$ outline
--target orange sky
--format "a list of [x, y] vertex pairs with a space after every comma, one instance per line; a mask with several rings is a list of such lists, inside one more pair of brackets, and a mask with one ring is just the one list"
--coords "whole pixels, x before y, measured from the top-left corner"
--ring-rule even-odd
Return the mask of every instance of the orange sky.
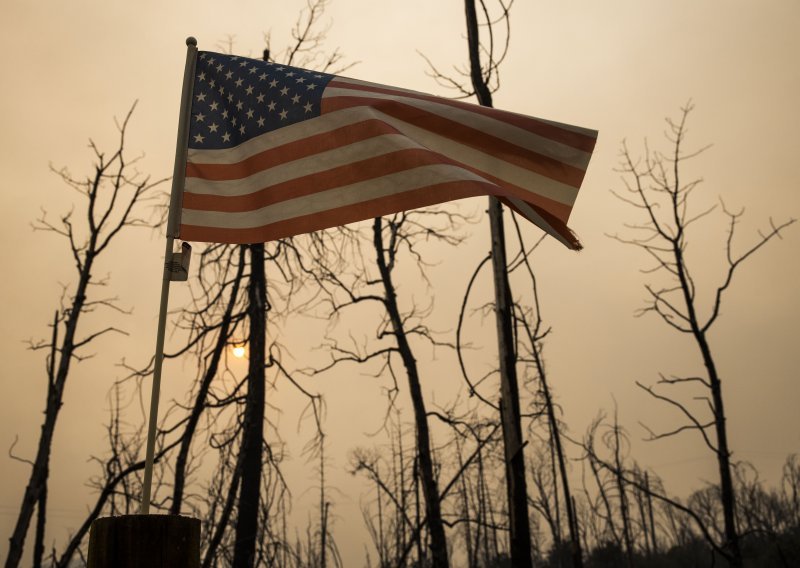
[[[587, 249], [576, 255], [549, 241], [536, 256], [546, 317], [555, 330], [546, 348], [553, 384], [572, 432], [578, 435], [598, 410], [618, 402], [621, 419], [634, 437], [633, 456], [657, 470], [677, 492], [714, 478], [713, 461], [689, 438], [654, 445], [640, 443], [639, 420], [666, 427], [673, 422], [633, 386], [635, 380], [652, 381], [658, 374], [698, 369], [700, 363], [689, 343], [650, 320], [631, 317], [644, 298], [643, 257], [605, 237], [635, 219], [634, 212], [614, 199], [608, 190], [622, 186], [614, 169], [623, 137], [637, 150], [643, 138], [660, 145], [664, 121], [691, 97], [697, 107], [689, 122], [689, 145], [714, 144], [686, 173], [704, 179], [699, 203], [712, 203], [720, 195], [730, 207], [748, 207], [738, 238], [746, 245], [773, 215], [778, 221], [800, 215], [800, 172], [797, 167], [800, 87], [800, 5], [795, 1], [582, 0], [573, 2], [517, 2], [512, 15], [512, 42], [495, 107], [600, 130], [599, 142], [570, 223]], [[22, 340], [43, 335], [58, 301], [59, 282], [70, 282], [72, 269], [63, 242], [29, 228], [42, 206], [55, 213], [68, 208], [72, 197], [47, 167], [67, 165], [76, 175], [89, 170], [88, 136], [107, 148], [114, 142], [113, 116], [122, 116], [135, 98], [139, 100], [127, 147], [146, 153], [139, 167], [157, 178], [171, 174], [185, 36], [196, 35], [201, 49], [214, 49], [231, 33], [237, 53], [260, 57], [264, 32], [271, 30], [274, 49], [288, 44], [288, 32], [303, 2], [191, 2], [5, 1], [0, 29], [0, 63], [2, 68], [0, 154], [5, 189], [0, 195], [3, 285], [0, 451], [4, 452], [19, 434], [18, 453], [31, 456], [36, 445], [44, 393], [43, 357], [26, 350]], [[797, 384], [800, 269], [797, 225], [745, 266], [725, 303], [721, 319], [711, 338], [725, 383], [733, 458], [751, 460], [772, 483], [787, 453], [800, 451], [799, 389]], [[142, 231], [125, 236], [97, 272], [113, 274], [109, 292], [136, 311], [123, 325], [130, 337], [98, 344], [98, 358], [74, 368], [58, 428], [52, 468], [50, 540], [64, 538], [64, 526], [77, 522], [88, 500], [83, 481], [93, 472], [87, 456], [100, 448], [108, 385], [123, 373], [113, 365], [123, 357], [140, 363], [153, 347], [163, 245], [159, 236]], [[334, 0], [326, 16], [332, 22], [326, 48], [340, 47], [348, 61], [360, 61], [347, 75], [448, 96], [427, 75], [419, 49], [445, 70], [466, 60], [462, 3], [455, 0], [390, 2]], [[351, 447], [374, 443], [361, 434], [376, 429], [379, 412], [362, 411], [379, 403], [378, 383], [355, 372], [311, 385], [328, 393], [328, 431], [332, 438], [331, 466], [343, 470]], [[452, 330], [472, 261], [486, 253], [488, 228], [481, 224], [461, 249], [441, 252], [433, 291], [440, 328]], [[9, 535], [27, 472], [27, 466], [4, 458], [0, 460], [0, 534]], [[706, 268], [697, 274], [700, 284], [717, 284], [725, 228], [714, 222], [696, 233], [691, 250]], [[332, 479], [342, 492], [337, 505], [340, 528], [350, 516], [360, 525], [358, 481], [340, 472]], [[438, 376], [434, 366], [427, 387], [442, 405], [456, 395], [455, 374]], [[191, 363], [173, 365], [167, 393], [181, 393], [192, 375]], [[341, 549], [363, 559], [362, 533], [335, 532]], [[287, 393], [282, 424], [290, 437], [298, 416]], [[296, 493], [295, 512], [303, 521], [314, 498]], [[171, 306], [176, 308], [187, 295], [175, 287]], [[292, 466], [301, 480], [305, 474], [301, 462]], [[0, 556], [6, 556], [7, 539], [0, 539]], [[465, 205], [482, 212], [482, 201]]]

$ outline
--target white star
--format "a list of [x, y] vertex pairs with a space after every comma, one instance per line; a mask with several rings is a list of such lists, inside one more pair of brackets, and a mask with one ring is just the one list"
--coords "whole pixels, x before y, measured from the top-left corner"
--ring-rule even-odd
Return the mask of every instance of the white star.
[[247, 118], [252, 119], [254, 115], [254, 111], [252, 109], [248, 109], [247, 114], [246, 112]]
[[195, 117], [198, 122], [200, 122], [204, 121], [205, 117], [205, 115], [201, 113], [198, 113]]
[[288, 94], [288, 89], [287, 87], [283, 87], [280, 92], [281, 92], [281, 95], [285, 95], [284, 96]]
[[223, 95], [225, 91], [224, 87], [220, 85], [219, 90], [220, 95]]
[[307, 86], [307, 90], [314, 90], [316, 87], [316, 85], [312, 83], [308, 85]]
[[271, 101], [268, 106], [268, 108], [270, 111], [274, 111], [275, 110], [276, 104], [274, 101]]
[[226, 79], [230, 80], [232, 78], [233, 74], [231, 71], [228, 71], [225, 75]]
[[219, 72], [221, 72], [223, 68], [223, 66], [222, 64], [218, 64], [216, 67], [216, 70]]
[[265, 123], [265, 119], [261, 117], [259, 117], [257, 121], [257, 123], [259, 127], [263, 127]]
[[227, 98], [228, 102], [233, 102], [233, 94], [231, 93], [229, 93]]
[[194, 138], [196, 143], [201, 143], [204, 141], [204, 137], [203, 135], [198, 133]]
[[312, 112], [312, 106], [310, 102], [304, 105], [305, 113]]
[[217, 101], [213, 101], [210, 106], [210, 108], [212, 111], [216, 111], [219, 103]]
[[282, 110], [280, 113], [280, 116], [282, 120], [287, 118], [287, 114], [288, 114], [286, 110]]
[[246, 67], [248, 63], [246, 62], [248, 61], [243, 61], [240, 63], [240, 67]]
[[262, 94], [259, 94], [256, 98], [258, 103], [263, 103], [264, 101], [265, 96], [262, 92]]
[[216, 84], [216, 81], [212, 79], [209, 83], [209, 86], [212, 88], [214, 88]]
[[253, 66], [255, 67], [250, 68], [249, 72], [251, 73], [249, 74], [253, 74], [257, 71], [257, 67]]
[[235, 126], [236, 126], [237, 122], [237, 118], [235, 117], [233, 117], [232, 120], [232, 125]]
[[197, 101], [202, 102], [206, 101], [205, 100], [206, 95], [205, 93], [201, 93], [196, 96]]
[[216, 123], [212, 123], [209, 127], [210, 132], [216, 133], [218, 129], [218, 125]]
[[292, 98], [292, 102], [295, 104], [297, 104], [298, 103], [300, 99], [299, 95], [295, 94]]
[[201, 53], [200, 57], [198, 57], [202, 60], [205, 59], [205, 58], [207, 54], [205, 53]]
[[239, 100], [236, 104], [237, 111], [238, 110], [242, 110], [243, 106], [243, 103], [240, 101]]
[[278, 85], [278, 81], [274, 79], [269, 83], [269, 85], [272, 89]]
[[248, 95], [252, 95], [253, 91], [253, 87], [252, 86], [248, 86], [246, 90], [246, 94]]
[[285, 75], [288, 77], [292, 77], [296, 74], [293, 72], [289, 72]]
[[286, 68], [283, 66], [278, 66], [280, 67], [276, 67], [277, 72], [278, 71], [281, 71]]
[[267, 74], [264, 72], [263, 71], [261, 75], [259, 75], [259, 80], [265, 80], [267, 78]]
[[299, 83], [303, 83], [305, 82], [305, 78], [301, 76], [296, 80], [298, 84]]
[[201, 81], [205, 81], [206, 79], [206, 77], [205, 72], [201, 72], [198, 76], [198, 79]]
[[324, 76], [321, 74], [315, 74], [314, 77], [317, 78], [321, 78]]
[[229, 142], [230, 140], [230, 134], [226, 132], [223, 136], [222, 138], [223, 142]]
[[243, 82], [243, 79], [240, 78], [235, 81], [235, 85], [240, 88]]
[[245, 127], [246, 126], [242, 125], [239, 130], [242, 135], [244, 135], [245, 131]]
[[215, 61], [215, 59], [214, 58], [210, 58], [208, 61], [208, 65], [211, 66]]
[[227, 119], [229, 115], [229, 114], [228, 110], [224, 110], [222, 113], [222, 117], [225, 119]]

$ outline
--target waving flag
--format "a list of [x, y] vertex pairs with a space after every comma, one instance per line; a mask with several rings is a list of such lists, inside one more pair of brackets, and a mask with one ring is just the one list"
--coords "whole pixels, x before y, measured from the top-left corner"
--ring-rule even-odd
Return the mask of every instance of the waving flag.
[[467, 197], [492, 194], [571, 248], [581, 247], [566, 225], [598, 135], [595, 131], [405, 90], [259, 60], [199, 51], [194, 75], [185, 186], [181, 208], [180, 239], [192, 241], [243, 243], [262, 242]]

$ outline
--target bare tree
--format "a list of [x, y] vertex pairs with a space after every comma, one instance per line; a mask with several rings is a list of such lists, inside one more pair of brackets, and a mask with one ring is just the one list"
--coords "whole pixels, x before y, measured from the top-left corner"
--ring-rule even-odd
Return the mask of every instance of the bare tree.
[[[668, 128], [667, 137], [672, 146], [668, 154], [646, 148], [643, 158], [636, 160], [623, 142], [620, 168], [627, 192], [616, 196], [640, 210], [645, 220], [631, 228], [632, 236], [614, 236], [618, 240], [643, 250], [655, 264], [645, 273], [663, 276], [667, 283], [649, 283], [645, 285], [649, 300], [639, 314], [653, 313], [673, 329], [690, 337], [698, 349], [705, 371], [703, 376], [663, 376], [653, 387], [636, 382], [649, 395], [673, 408], [681, 415], [683, 423], [673, 430], [657, 433], [650, 430], [650, 440], [659, 440], [687, 432], [696, 432], [717, 459], [720, 484], [720, 500], [724, 521], [724, 539], [720, 547], [723, 554], [733, 567], [742, 567], [740, 535], [736, 525], [736, 503], [721, 380], [708, 335], [719, 316], [724, 294], [729, 289], [737, 269], [748, 259], [795, 221], [791, 219], [777, 224], [770, 220], [769, 230], [760, 233], [757, 241], [740, 252], [734, 250], [734, 231], [744, 211], [732, 212], [722, 204], [721, 208], [728, 221], [728, 232], [725, 250], [726, 269], [708, 305], [704, 305], [694, 278], [695, 271], [686, 254], [689, 227], [715, 210], [715, 205], [699, 212], [690, 207], [690, 197], [702, 181], [697, 179], [686, 182], [681, 175], [684, 163], [702, 153], [706, 148], [694, 151], [685, 149], [686, 121], [693, 107], [691, 102], [683, 107], [679, 121], [667, 120]], [[681, 387], [698, 387], [706, 393], [700, 397], [707, 405], [705, 411], [694, 409], [672, 392]]]
[[[393, 275], [402, 251], [416, 260], [422, 276], [425, 263], [418, 249], [425, 240], [431, 239], [451, 244], [458, 243], [461, 239], [453, 234], [453, 227], [461, 221], [462, 216], [442, 210], [423, 210], [374, 219], [371, 240], [377, 259], [378, 278], [372, 278], [361, 256], [360, 246], [356, 240], [346, 244], [326, 245], [330, 248], [352, 250], [356, 257], [350, 264], [357, 267], [355, 273], [349, 275], [340, 257], [334, 258], [316, 257], [313, 275], [329, 295], [327, 300], [331, 315], [337, 315], [346, 308], [366, 301], [380, 306], [382, 322], [377, 332], [378, 339], [391, 338], [392, 342], [360, 353], [335, 343], [332, 347], [335, 354], [333, 362], [323, 370], [346, 361], [363, 362], [377, 358], [385, 360], [385, 367], [396, 381], [393, 358], [399, 358], [406, 376], [415, 419], [416, 448], [422, 492], [424, 496], [427, 524], [431, 538], [430, 547], [434, 566], [449, 566], [446, 536], [440, 506], [440, 496], [435, 477], [433, 453], [421, 383], [421, 375], [411, 342], [412, 338], [420, 338], [435, 345], [440, 344], [420, 319], [426, 310], [415, 307], [405, 311], [401, 310]], [[358, 239], [358, 232], [342, 229], [329, 233], [327, 238]], [[397, 387], [390, 392], [397, 393]]]
[[89, 145], [95, 162], [93, 173], [83, 178], [74, 177], [66, 168], [56, 172], [66, 185], [79, 194], [82, 200], [79, 216], [72, 210], [53, 222], [44, 214], [34, 225], [35, 229], [55, 233], [66, 240], [76, 268], [74, 292], [65, 288], [60, 304], [53, 317], [51, 338], [30, 343], [30, 349], [46, 351], [47, 395], [43, 422], [36, 455], [33, 460], [23, 460], [31, 465], [31, 472], [10, 542], [5, 568], [16, 568], [21, 561], [26, 537], [34, 511], [37, 507], [37, 526], [33, 565], [41, 566], [46, 515], [46, 500], [52, 442], [72, 363], [90, 357], [85, 350], [99, 338], [111, 333], [125, 333], [113, 325], [92, 331], [84, 336], [78, 336], [78, 324], [83, 314], [104, 309], [120, 314], [125, 313], [113, 297], [89, 298], [90, 287], [107, 285], [107, 280], [95, 277], [96, 262], [121, 232], [131, 227], [149, 225], [139, 214], [140, 205], [148, 199], [163, 180], [151, 181], [150, 176], [143, 176], [136, 171], [137, 158], [129, 160], [125, 149], [125, 137], [129, 122], [135, 107], [134, 103], [121, 123], [117, 123], [119, 139], [116, 149], [110, 154], [101, 151], [91, 139]]

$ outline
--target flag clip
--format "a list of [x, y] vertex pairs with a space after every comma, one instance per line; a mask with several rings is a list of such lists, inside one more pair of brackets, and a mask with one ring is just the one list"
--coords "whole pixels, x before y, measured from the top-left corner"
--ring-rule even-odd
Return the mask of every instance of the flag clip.
[[172, 252], [171, 257], [167, 262], [167, 268], [170, 274], [170, 281], [187, 281], [191, 257], [191, 245], [187, 242], [183, 242], [181, 246], [181, 252]]

